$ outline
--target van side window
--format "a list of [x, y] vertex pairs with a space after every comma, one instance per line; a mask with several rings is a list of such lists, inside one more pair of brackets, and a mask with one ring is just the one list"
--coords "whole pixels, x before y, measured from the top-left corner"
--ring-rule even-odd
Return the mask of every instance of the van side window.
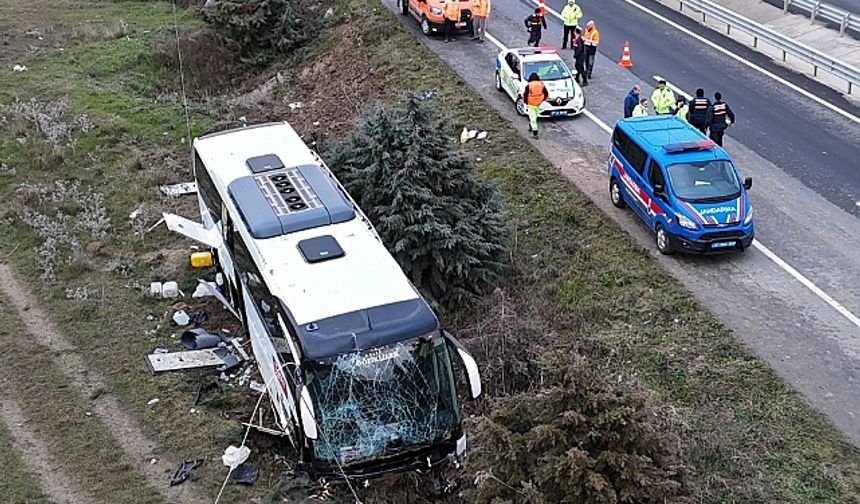
[[270, 292], [246, 245], [242, 237], [237, 231], [233, 233], [233, 252], [235, 264], [241, 279], [248, 289], [250, 296], [271, 336], [276, 337], [285, 337], [277, 320], [278, 306], [278, 301]]
[[643, 175], [647, 158], [647, 153], [626, 134], [621, 130], [616, 128], [613, 134], [613, 144], [618, 149], [621, 154], [640, 176]]
[[197, 183], [198, 191], [213, 221], [217, 223], [221, 220], [221, 212], [222, 200], [205, 166], [195, 150], [195, 159], [194, 163], [195, 177]]
[[649, 175], [648, 179], [650, 184], [652, 188], [659, 186], [665, 188], [665, 178], [662, 171], [660, 166], [656, 161], [652, 159], [649, 166]]

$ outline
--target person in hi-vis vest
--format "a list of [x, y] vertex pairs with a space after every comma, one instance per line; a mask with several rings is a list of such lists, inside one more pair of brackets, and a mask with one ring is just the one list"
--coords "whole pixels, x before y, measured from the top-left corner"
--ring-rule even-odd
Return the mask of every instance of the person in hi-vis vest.
[[532, 131], [534, 138], [538, 138], [538, 120], [540, 105], [549, 97], [548, 92], [544, 84], [541, 80], [537, 73], [533, 73], [529, 76], [527, 85], [523, 93], [523, 102], [526, 104], [529, 118], [529, 129]]

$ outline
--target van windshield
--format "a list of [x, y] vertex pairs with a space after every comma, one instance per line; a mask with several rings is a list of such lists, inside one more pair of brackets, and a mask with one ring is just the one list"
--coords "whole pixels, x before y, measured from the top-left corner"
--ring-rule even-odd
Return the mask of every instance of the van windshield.
[[316, 415], [321, 433], [314, 445], [314, 456], [320, 461], [341, 463], [362, 462], [428, 445], [449, 435], [458, 425], [460, 419], [450, 358], [444, 339], [437, 334], [431, 338], [421, 338], [384, 347], [342, 355], [323, 363], [315, 362], [307, 373], [307, 382], [314, 392]]
[[714, 203], [737, 198], [740, 194], [740, 185], [733, 167], [729, 161], [723, 160], [709, 160], [695, 163], [677, 163], [668, 166], [668, 173], [672, 189], [676, 196], [683, 200], [694, 203]]
[[537, 73], [541, 80], [554, 80], [570, 78], [570, 75], [564, 63], [560, 61], [539, 61], [535, 62], [526, 62], [524, 65], [524, 71], [523, 76], [527, 79], [533, 73]]

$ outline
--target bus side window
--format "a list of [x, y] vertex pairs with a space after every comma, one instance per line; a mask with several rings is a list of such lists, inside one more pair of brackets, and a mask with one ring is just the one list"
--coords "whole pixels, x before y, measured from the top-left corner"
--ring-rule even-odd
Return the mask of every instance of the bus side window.
[[285, 337], [277, 319], [277, 301], [266, 286], [265, 282], [247, 248], [242, 237], [238, 232], [233, 233], [233, 245], [234, 259], [242, 281], [248, 289], [249, 294], [270, 336], [281, 338]]
[[204, 164], [195, 150], [195, 155], [194, 168], [198, 191], [211, 217], [213, 222], [217, 223], [221, 219], [222, 205], [222, 200]]

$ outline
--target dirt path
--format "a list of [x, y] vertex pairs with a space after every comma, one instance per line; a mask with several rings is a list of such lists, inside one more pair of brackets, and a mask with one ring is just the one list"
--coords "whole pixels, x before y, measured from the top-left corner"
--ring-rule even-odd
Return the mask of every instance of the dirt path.
[[27, 419], [16, 402], [11, 399], [3, 383], [0, 383], [0, 390], [4, 394], [0, 400], [0, 422], [4, 423], [11, 435], [13, 445], [30, 473], [38, 478], [42, 491], [54, 504], [89, 504], [95, 502], [83, 495], [79, 488], [74, 485], [62, 469], [53, 463], [48, 449], [42, 441], [35, 436], [27, 427]]
[[[9, 265], [0, 263], [0, 287], [23, 322], [25, 330], [33, 341], [52, 350], [57, 367], [69, 378], [69, 382], [78, 389], [83, 397], [94, 397], [91, 402], [93, 413], [113, 436], [125, 453], [129, 466], [134, 467], [146, 478], [148, 484], [157, 489], [167, 502], [188, 504], [207, 503], [207, 499], [195, 494], [192, 481], [179, 486], [169, 487], [169, 476], [178, 466], [179, 461], [157, 456], [155, 452], [156, 443], [148, 438], [137, 421], [108, 390], [99, 374], [85, 364], [77, 351], [52, 324], [49, 318], [37, 305], [30, 294], [18, 281]], [[38, 460], [29, 460], [29, 454], [25, 451], [21, 455], [34, 465]], [[151, 463], [151, 459], [156, 459], [156, 463]]]

